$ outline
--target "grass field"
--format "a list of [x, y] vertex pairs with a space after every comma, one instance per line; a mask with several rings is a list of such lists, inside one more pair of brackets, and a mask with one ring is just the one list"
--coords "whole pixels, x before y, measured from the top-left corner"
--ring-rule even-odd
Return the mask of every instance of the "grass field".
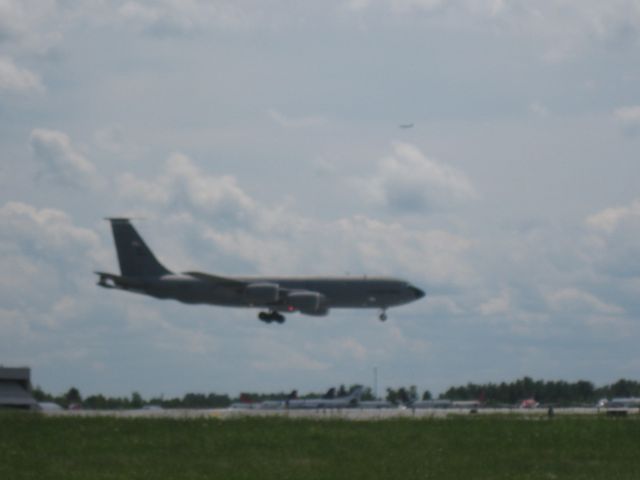
[[400, 419], [368, 422], [336, 420], [293, 420], [284, 418], [208, 419], [119, 419], [107, 417], [47, 417], [35, 414], [0, 413], [0, 479], [226, 479], [415, 479], [640, 479], [640, 419], [578, 418], [533, 419], [493, 416], [474, 416], [420, 420]]

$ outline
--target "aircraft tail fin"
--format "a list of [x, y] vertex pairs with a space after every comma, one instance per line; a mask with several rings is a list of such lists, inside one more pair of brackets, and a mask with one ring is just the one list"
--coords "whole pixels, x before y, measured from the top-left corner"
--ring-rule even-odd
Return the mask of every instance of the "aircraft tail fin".
[[354, 388], [349, 395], [348, 398], [352, 399], [359, 400], [362, 395], [364, 391], [363, 387], [359, 386], [355, 388]]
[[114, 240], [116, 247], [121, 273], [123, 277], [150, 277], [159, 276], [172, 273], [157, 260], [157, 259], [136, 230], [127, 218], [108, 218], [111, 224]]

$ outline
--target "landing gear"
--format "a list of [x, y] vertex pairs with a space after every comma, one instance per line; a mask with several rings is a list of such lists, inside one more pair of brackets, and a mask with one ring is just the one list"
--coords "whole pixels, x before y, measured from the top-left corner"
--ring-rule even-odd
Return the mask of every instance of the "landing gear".
[[280, 324], [284, 323], [285, 317], [279, 313], [275, 311], [268, 312], [261, 312], [258, 314], [258, 318], [266, 323], [270, 323], [275, 322]]
[[387, 320], [386, 310], [384, 308], [379, 315], [379, 320], [383, 322]]

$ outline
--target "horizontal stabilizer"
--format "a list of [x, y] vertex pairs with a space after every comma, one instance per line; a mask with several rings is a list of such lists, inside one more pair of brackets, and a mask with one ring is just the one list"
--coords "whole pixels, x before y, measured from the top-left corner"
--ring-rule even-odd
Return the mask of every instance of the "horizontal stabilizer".
[[133, 277], [125, 277], [118, 275], [105, 272], [95, 271], [94, 273], [98, 275], [99, 277], [97, 284], [98, 285], [104, 288], [113, 288], [117, 289], [134, 290], [142, 288], [145, 280]]
[[94, 273], [99, 276], [98, 285], [105, 288], [117, 288], [118, 283], [122, 278], [121, 276], [105, 272], [95, 271]]

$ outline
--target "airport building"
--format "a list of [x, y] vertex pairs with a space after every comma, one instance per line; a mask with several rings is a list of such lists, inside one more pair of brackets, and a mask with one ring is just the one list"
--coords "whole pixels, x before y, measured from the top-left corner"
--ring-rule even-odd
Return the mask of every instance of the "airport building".
[[30, 368], [9, 368], [0, 366], [0, 409], [10, 408], [17, 409], [34, 410], [38, 408], [38, 402], [33, 398], [30, 376]]

